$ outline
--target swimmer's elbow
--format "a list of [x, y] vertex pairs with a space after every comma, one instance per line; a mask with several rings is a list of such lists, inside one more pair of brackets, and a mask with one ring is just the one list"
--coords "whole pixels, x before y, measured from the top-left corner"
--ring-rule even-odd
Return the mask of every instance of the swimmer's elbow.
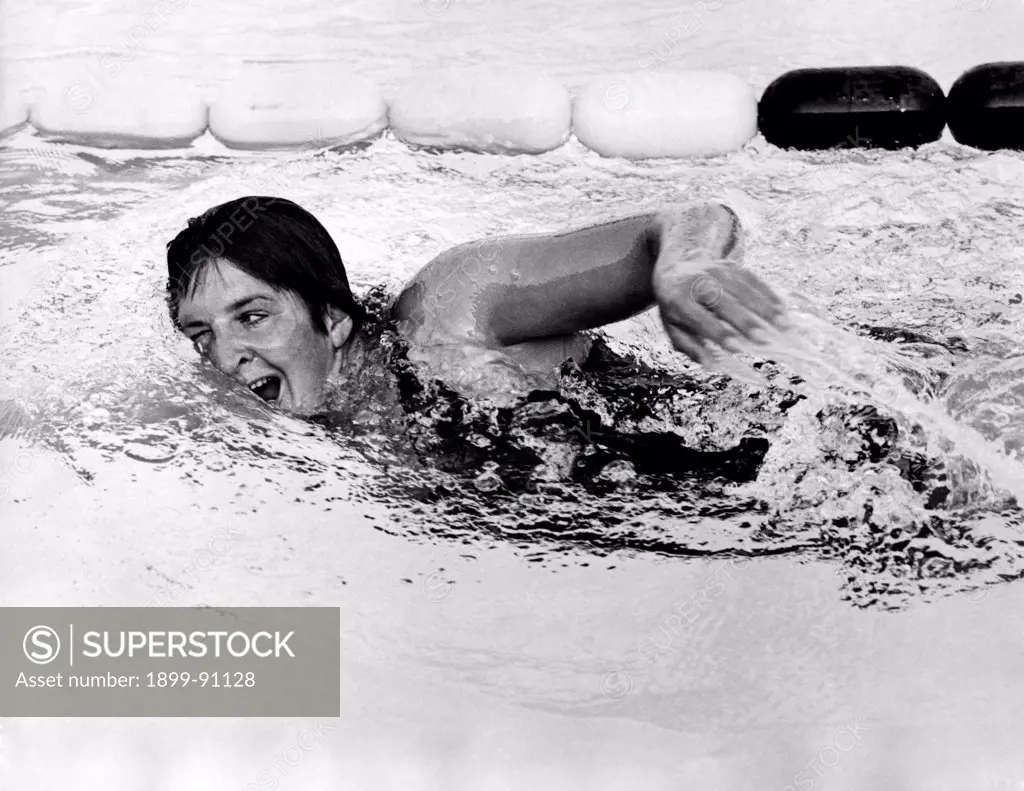
[[657, 248], [659, 252], [669, 246], [678, 253], [706, 256], [716, 259], [728, 259], [737, 260], [742, 256], [743, 231], [742, 224], [737, 214], [726, 204], [718, 202], [705, 202], [667, 208], [658, 213], [655, 225], [659, 236]]

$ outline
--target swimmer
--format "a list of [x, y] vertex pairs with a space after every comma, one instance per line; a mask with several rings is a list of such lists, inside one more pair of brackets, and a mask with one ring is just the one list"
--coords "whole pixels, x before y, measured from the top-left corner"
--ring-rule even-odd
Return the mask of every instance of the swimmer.
[[[568, 358], [582, 365], [591, 347], [585, 331], [631, 317], [655, 305], [673, 347], [700, 364], [711, 362], [711, 344], [736, 352], [739, 338], [763, 344], [767, 331], [786, 327], [786, 306], [770, 287], [741, 265], [741, 226], [735, 213], [723, 204], [699, 202], [562, 232], [501, 237], [457, 245], [429, 261], [392, 300], [388, 312], [418, 362], [443, 373], [454, 388], [473, 391], [481, 370], [498, 360], [506, 370], [523, 370], [522, 382], [502, 378], [500, 390], [507, 395], [555, 373]], [[324, 409], [336, 391], [357, 382], [379, 364], [374, 338], [363, 330], [367, 310], [354, 298], [339, 250], [323, 226], [311, 214], [287, 199], [251, 196], [226, 202], [193, 219], [167, 246], [167, 300], [172, 322], [214, 367], [281, 410], [308, 416]]]

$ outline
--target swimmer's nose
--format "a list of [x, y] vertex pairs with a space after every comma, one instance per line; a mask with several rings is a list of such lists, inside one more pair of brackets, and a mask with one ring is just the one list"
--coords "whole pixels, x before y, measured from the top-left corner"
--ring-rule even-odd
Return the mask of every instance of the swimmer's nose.
[[213, 340], [207, 350], [207, 355], [212, 364], [220, 371], [230, 376], [237, 376], [241, 365], [251, 359], [252, 355], [250, 350], [230, 337], [221, 337]]

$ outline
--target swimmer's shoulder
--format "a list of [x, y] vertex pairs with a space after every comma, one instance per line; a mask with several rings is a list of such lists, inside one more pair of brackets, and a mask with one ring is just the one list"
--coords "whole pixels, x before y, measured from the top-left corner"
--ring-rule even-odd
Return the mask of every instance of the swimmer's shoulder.
[[461, 344], [492, 348], [496, 345], [486, 332], [481, 319], [481, 311], [485, 298], [485, 279], [479, 271], [483, 265], [479, 257], [474, 255], [484, 243], [473, 242], [458, 245], [441, 253], [425, 265], [401, 290], [393, 302], [391, 314], [401, 335], [407, 340], [421, 346]]
[[487, 332], [480, 315], [488, 298], [487, 289], [473, 280], [477, 268], [488, 264], [478, 259], [480, 243], [470, 243], [447, 250], [429, 263], [400, 290], [391, 303], [390, 316], [398, 333], [408, 345], [408, 357], [464, 394], [493, 398], [498, 394], [513, 397], [540, 387], [550, 389], [556, 386], [559, 367], [569, 358], [582, 365], [589, 354], [591, 343], [589, 332], [535, 339], [510, 345], [499, 342]]
[[[529, 370], [556, 368], [569, 357], [580, 364], [587, 358], [591, 344], [591, 332], [579, 332], [529, 340], [513, 344], [504, 344], [492, 337], [481, 324], [478, 312], [486, 297], [483, 293], [467, 295], [465, 285], [451, 291], [437, 272], [443, 268], [432, 269], [429, 264], [394, 297], [390, 314], [400, 335], [409, 343], [420, 348], [443, 347], [458, 347], [470, 352], [475, 349], [500, 351], [510, 359]], [[470, 277], [468, 268], [454, 270], [455, 276]], [[454, 256], [465, 255], [467, 250], [446, 251]]]

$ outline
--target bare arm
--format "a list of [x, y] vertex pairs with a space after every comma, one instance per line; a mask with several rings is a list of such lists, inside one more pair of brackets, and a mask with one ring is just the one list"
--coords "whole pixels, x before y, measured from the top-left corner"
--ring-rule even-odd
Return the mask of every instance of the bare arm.
[[[701, 289], [693, 287], [694, 273], [715, 270], [731, 290], [736, 271], [752, 277], [738, 266], [740, 228], [735, 213], [719, 203], [689, 205], [560, 233], [505, 237], [460, 245], [433, 259], [406, 287], [397, 303], [397, 316], [413, 332], [427, 337], [469, 340], [491, 346], [502, 346], [584, 330], [628, 318], [659, 302], [664, 317], [683, 322], [678, 339], [666, 325], [676, 347], [699, 360], [698, 344], [683, 337], [690, 331], [719, 341], [729, 333], [703, 314], [716, 306], [701, 306]], [[756, 323], [733, 309], [728, 317], [732, 331], [745, 332]], [[713, 287], [703, 289], [718, 302], [735, 309]], [[760, 284], [765, 301], [775, 298], [768, 288]], [[743, 283], [743, 293], [749, 302], [751, 288]], [[668, 294], [679, 305], [665, 305]]]

